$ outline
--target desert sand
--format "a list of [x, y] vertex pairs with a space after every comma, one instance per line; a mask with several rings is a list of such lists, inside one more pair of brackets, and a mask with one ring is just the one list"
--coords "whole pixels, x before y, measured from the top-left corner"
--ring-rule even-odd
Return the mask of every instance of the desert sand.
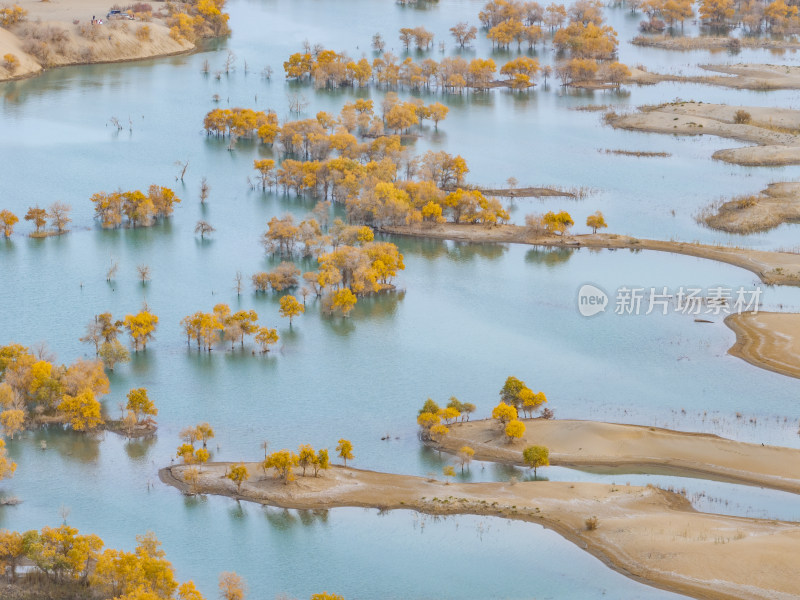
[[710, 434], [689, 433], [653, 427], [575, 420], [523, 419], [527, 429], [522, 440], [509, 444], [498, 422], [493, 420], [480, 420], [450, 425], [450, 433], [438, 444], [441, 449], [455, 454], [464, 445], [474, 448], [475, 459], [523, 464], [522, 451], [526, 446], [537, 444], [549, 447], [551, 464], [572, 467], [617, 467], [628, 469], [666, 468], [669, 472], [688, 477], [705, 477], [778, 489], [800, 494], [800, 449], [769, 446], [739, 442]]
[[729, 353], [742, 359], [756, 366], [789, 376], [800, 378], [800, 313], [783, 313], [757, 312], [731, 315], [725, 319], [725, 323], [736, 333], [736, 343], [729, 349]]
[[[554, 530], [629, 577], [698, 598], [731, 599], [796, 599], [800, 545], [800, 524], [707, 514], [694, 511], [684, 497], [652, 487], [615, 486], [593, 483], [541, 482], [505, 483], [444, 483], [436, 480], [336, 467], [318, 477], [300, 477], [286, 485], [261, 469], [260, 463], [247, 463], [251, 478], [239, 490], [224, 476], [229, 463], [206, 464], [191, 491], [183, 478], [186, 466], [171, 466], [160, 471], [161, 481], [187, 492], [223, 495], [273, 506], [302, 509], [322, 509], [345, 506], [370, 507], [381, 509], [410, 509], [429, 514], [466, 514], [489, 515], [534, 522]], [[597, 517], [597, 529], [588, 530], [585, 519]]]
[[[8, 53], [14, 54], [21, 64], [12, 71], [0, 65], [0, 81], [27, 77], [41, 72], [44, 68], [80, 64], [121, 62], [186, 53], [195, 49], [195, 45], [187, 40], [175, 41], [169, 34], [169, 30], [164, 21], [156, 16], [146, 23], [124, 19], [107, 21], [106, 16], [114, 2], [95, 0], [50, 0], [43, 2], [36, 0], [17, 0], [16, 4], [28, 11], [27, 20], [6, 30], [0, 28], [0, 58]], [[137, 37], [137, 33], [144, 26], [149, 27], [149, 37]], [[92, 16], [103, 20], [104, 25], [91, 25]], [[151, 3], [154, 11], [158, 11], [163, 5], [159, 3]], [[38, 49], [33, 49], [32, 42], [38, 43]]]
[[[617, 128], [647, 132], [687, 135], [712, 135], [757, 144], [747, 147], [721, 150], [713, 153], [713, 158], [735, 164], [750, 166], [775, 166], [800, 164], [800, 111], [796, 110], [776, 108], [732, 106], [691, 102], [678, 102], [650, 107], [643, 107], [639, 112], [623, 115], [607, 114], [607, 122]], [[750, 116], [749, 123], [734, 123], [734, 114], [740, 110], [746, 111]]]
[[800, 222], [800, 183], [792, 182], [772, 183], [758, 194], [740, 196], [727, 201], [713, 204], [702, 211], [697, 217], [698, 221], [710, 228], [733, 233], [746, 234], [767, 231], [785, 223], [793, 223]]
[[488, 242], [517, 243], [555, 247], [578, 248], [582, 247], [619, 249], [623, 248], [649, 250], [682, 254], [728, 263], [748, 270], [756, 274], [764, 283], [779, 285], [800, 285], [800, 255], [787, 252], [774, 252], [692, 243], [652, 240], [614, 234], [553, 235], [531, 233], [527, 228], [514, 225], [492, 225], [443, 223], [439, 224], [392, 226], [381, 228], [384, 232], [399, 235], [484, 243]]

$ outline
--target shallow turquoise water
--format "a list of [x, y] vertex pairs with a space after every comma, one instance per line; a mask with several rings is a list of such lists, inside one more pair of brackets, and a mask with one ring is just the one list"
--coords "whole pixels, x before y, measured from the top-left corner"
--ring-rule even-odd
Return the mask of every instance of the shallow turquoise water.
[[[11, 241], [0, 241], [0, 343], [46, 341], [64, 363], [90, 352], [78, 339], [94, 314], [108, 310], [120, 316], [147, 302], [161, 320], [156, 342], [115, 373], [106, 406], [113, 413], [129, 388], [146, 386], [160, 409], [157, 439], [127, 443], [110, 434], [96, 441], [52, 432], [32, 432], [8, 445], [19, 472], [1, 488], [25, 502], [0, 510], [0, 526], [20, 529], [58, 523], [60, 507], [70, 507], [69, 523], [97, 532], [111, 546], [132, 547], [134, 534], [154, 529], [184, 578], [195, 577], [210, 595], [218, 571], [236, 569], [248, 579], [255, 598], [335, 589], [349, 598], [519, 598], [670, 597], [616, 574], [559, 537], [536, 526], [465, 517], [419, 527], [420, 518], [403, 512], [379, 517], [373, 511], [335, 510], [324, 521], [219, 499], [189, 500], [157, 481], [157, 468], [171, 461], [181, 427], [207, 419], [218, 432], [211, 449], [218, 460], [256, 459], [262, 439], [277, 449], [305, 442], [332, 448], [342, 435], [354, 441], [357, 467], [416, 474], [441, 471], [442, 458], [419, 447], [413, 415], [427, 396], [443, 402], [452, 394], [478, 405], [479, 416], [487, 416], [505, 377], [513, 373], [547, 394], [557, 416], [621, 421], [714, 432], [742, 440], [797, 446], [797, 381], [754, 368], [725, 354], [734, 337], [718, 318], [706, 325], [680, 315], [580, 317], [576, 309], [577, 289], [589, 281], [611, 293], [621, 286], [753, 286], [756, 276], [740, 269], [694, 258], [642, 252], [553, 252], [521, 246], [490, 246], [396, 239], [407, 259], [396, 294], [360, 301], [350, 320], [324, 318], [313, 301], [291, 330], [278, 318], [276, 297], [233, 293], [233, 276], [238, 269], [247, 275], [275, 264], [257, 243], [269, 217], [289, 211], [302, 217], [314, 201], [251, 191], [246, 182], [254, 158], [272, 152], [241, 141], [234, 152], [202, 134], [201, 122], [216, 92], [227, 106], [271, 107], [285, 117], [287, 86], [278, 72], [269, 83], [257, 75], [264, 64], [279, 65], [306, 37], [359, 56], [376, 30], [391, 40], [397, 27], [423, 24], [441, 36], [459, 19], [475, 21], [480, 2], [447, 2], [424, 12], [363, 0], [332, 6], [318, 0], [231, 3], [233, 37], [218, 48], [193, 55], [129, 65], [80, 67], [53, 71], [35, 79], [0, 86], [0, 207], [23, 213], [27, 206], [60, 200], [73, 204], [73, 230], [67, 237], [30, 240], [24, 223]], [[452, 111], [437, 133], [427, 130], [415, 146], [461, 153], [469, 160], [471, 181], [493, 185], [514, 174], [522, 183], [596, 187], [587, 200], [520, 200], [512, 207], [515, 221], [531, 210], [568, 208], [578, 223], [600, 208], [614, 231], [655, 238], [730, 242], [768, 248], [797, 245], [796, 225], [745, 238], [703, 230], [692, 220], [696, 210], [722, 195], [758, 191], [770, 181], [798, 177], [798, 168], [748, 169], [716, 163], [709, 156], [732, 143], [712, 138], [680, 138], [614, 131], [603, 125], [599, 114], [568, 110], [583, 104], [616, 104], [623, 108], [680, 97], [732, 103], [797, 106], [797, 92], [760, 93], [666, 84], [614, 93], [563, 93], [556, 87], [523, 95], [501, 91], [446, 100]], [[220, 302], [257, 310], [264, 324], [278, 325], [283, 339], [269, 358], [219, 349], [208, 355], [187, 349], [178, 324], [182, 317]], [[173, 184], [178, 159], [190, 161], [181, 203], [170, 223], [143, 230], [102, 231], [93, 223], [89, 196], [97, 190]], [[733, 513], [796, 520], [797, 514], [782, 495], [687, 479], [689, 493], [740, 500]], [[621, 45], [621, 60], [669, 70], [704, 61], [742, 60], [708, 53], [672, 54]], [[381, 96], [381, 91], [318, 92], [304, 87], [309, 113], [337, 109], [355, 95]], [[251, 66], [218, 81], [199, 72], [203, 59], [220, 66], [228, 46]], [[800, 289], [766, 289], [767, 308], [800, 311]], [[602, 148], [670, 151], [669, 159], [637, 159], [605, 155]], [[616, 8], [608, 12], [623, 41], [632, 37], [637, 22]], [[200, 242], [191, 231], [200, 217], [218, 229], [211, 240]], [[154, 280], [143, 287], [134, 276], [137, 264], [150, 264]], [[113, 132], [106, 124], [111, 115], [133, 122], [133, 131]], [[196, 193], [204, 175], [213, 187], [208, 205], [200, 206]], [[108, 285], [103, 275], [111, 259], [121, 263], [117, 281]], [[533, 569], [530, 556], [540, 549], [553, 559]], [[724, 512], [723, 503], [696, 499], [700, 509]], [[587, 474], [552, 469], [552, 478], [587, 478]], [[680, 487], [674, 478], [655, 476], [641, 480]], [[511, 474], [492, 470], [473, 477], [502, 480]], [[483, 39], [470, 55], [491, 52]], [[768, 54], [753, 52], [746, 59], [769, 60]], [[315, 569], [298, 567], [311, 555]], [[643, 477], [621, 475], [617, 484]]]

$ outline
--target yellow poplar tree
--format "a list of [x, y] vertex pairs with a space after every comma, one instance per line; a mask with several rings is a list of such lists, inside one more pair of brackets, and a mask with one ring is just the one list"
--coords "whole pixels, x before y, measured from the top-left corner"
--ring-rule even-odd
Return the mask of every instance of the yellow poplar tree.
[[286, 295], [281, 298], [279, 302], [279, 311], [282, 317], [289, 318], [291, 327], [293, 317], [300, 315], [305, 312], [305, 308], [293, 295]]
[[353, 447], [351, 442], [345, 439], [340, 439], [336, 448], [339, 457], [343, 459], [345, 467], [347, 464], [348, 459], [352, 460], [354, 456], [352, 451]]
[[104, 421], [101, 415], [101, 406], [94, 393], [89, 389], [85, 389], [76, 395], [72, 396], [65, 394], [58, 408], [75, 431], [90, 431], [103, 424]]
[[237, 487], [237, 493], [240, 493], [242, 484], [249, 479], [250, 476], [247, 467], [242, 463], [231, 467], [226, 477], [235, 483]]

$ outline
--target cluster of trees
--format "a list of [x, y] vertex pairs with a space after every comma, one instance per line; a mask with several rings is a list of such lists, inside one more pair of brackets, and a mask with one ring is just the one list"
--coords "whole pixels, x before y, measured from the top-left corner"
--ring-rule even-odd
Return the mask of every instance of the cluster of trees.
[[[311, 293], [323, 298], [323, 306], [331, 312], [337, 310], [346, 316], [355, 305], [358, 296], [374, 293], [394, 288], [392, 282], [398, 271], [405, 268], [402, 255], [395, 244], [387, 242], [375, 242], [373, 230], [365, 226], [346, 225], [342, 220], [337, 218], [325, 233], [317, 220], [311, 216], [297, 225], [291, 214], [281, 218], [273, 217], [268, 224], [268, 229], [262, 238], [266, 251], [290, 257], [296, 252], [316, 259], [320, 270], [306, 272], [301, 276], [306, 284], [301, 290], [304, 302], [301, 306], [293, 296], [284, 296], [281, 300], [282, 315], [291, 317], [290, 308], [302, 314], [306, 295]], [[269, 289], [279, 292], [296, 287], [299, 282], [300, 270], [292, 262], [282, 262], [273, 271], [257, 273], [252, 276], [253, 285], [257, 292], [265, 292]], [[318, 214], [325, 211], [314, 211]]]
[[[800, 13], [796, 1], [774, 0], [770, 2], [754, 0], [743, 0], [739, 3], [732, 0], [699, 0], [697, 4], [697, 13], [703, 23], [718, 28], [734, 28], [740, 24], [748, 33], [758, 33], [765, 31], [777, 34], [794, 34], [800, 32]], [[633, 13], [638, 10], [648, 16], [648, 21], [642, 21], [640, 28], [647, 32], [661, 31], [678, 23], [683, 27], [685, 21], [695, 16], [693, 0], [626, 0]]]
[[99, 192], [91, 196], [90, 200], [94, 204], [95, 218], [99, 219], [103, 228], [113, 228], [120, 227], [124, 221], [128, 227], [151, 226], [156, 219], [172, 216], [175, 204], [181, 202], [172, 189], [151, 184], [146, 194], [139, 190], [124, 192], [120, 191], [110, 193]]
[[[278, 141], [285, 154], [307, 159], [324, 160], [334, 153], [344, 157], [359, 159], [382, 153], [381, 145], [387, 142], [360, 143], [353, 132], [366, 137], [381, 138], [386, 128], [399, 132], [405, 131], [429, 118], [438, 128], [438, 123], [445, 118], [450, 109], [438, 102], [426, 105], [419, 99], [401, 103], [395, 94], [383, 100], [383, 118], [377, 118], [374, 113], [372, 100], [359, 100], [345, 104], [339, 117], [323, 112], [317, 113], [316, 118], [285, 122], [281, 127], [274, 112], [238, 108], [230, 109], [215, 109], [209, 112], [204, 119], [204, 128], [208, 135], [257, 138], [264, 144], [272, 144]], [[270, 159], [254, 160], [254, 168], [260, 173], [259, 180], [264, 188], [275, 180], [275, 162]]]
[[665, 28], [667, 23], [671, 28], [675, 23], [680, 22], [682, 29], [686, 19], [691, 19], [694, 15], [694, 0], [629, 0], [629, 5], [633, 13], [638, 9], [648, 16], [648, 21], [644, 21], [640, 24], [640, 28], [644, 31], [661, 31]]
[[[208, 461], [210, 457], [210, 453], [207, 449], [207, 444], [210, 439], [215, 437], [214, 431], [209, 423], [204, 422], [194, 426], [185, 427], [179, 434], [182, 441], [181, 445], [177, 449], [176, 457], [181, 459], [184, 464], [193, 465], [198, 464], [202, 465]], [[187, 473], [187, 480], [196, 484], [197, 471]], [[197, 442], [202, 442], [202, 446], [198, 448], [194, 448]]]
[[118, 337], [124, 329], [128, 332], [134, 351], [145, 350], [147, 343], [153, 340], [159, 320], [145, 304], [137, 314], [127, 314], [123, 320], [115, 320], [110, 312], [95, 315], [94, 320], [86, 325], [86, 334], [79, 340], [93, 345], [97, 356], [101, 359], [106, 367], [113, 371], [116, 364], [126, 362], [131, 359], [129, 353], [119, 341]]
[[[631, 73], [624, 64], [614, 61], [618, 46], [617, 33], [612, 27], [604, 24], [603, 3], [599, 0], [579, 0], [568, 8], [564, 5], [553, 3], [545, 7], [536, 2], [516, 0], [491, 0], [478, 15], [493, 45], [506, 48], [516, 41], [518, 49], [524, 41], [529, 48], [544, 40], [543, 26], [550, 29], [554, 51], [570, 59], [557, 64], [555, 71], [563, 85], [582, 83], [607, 82], [619, 86]], [[521, 79], [514, 87], [523, 87], [525, 81]], [[544, 76], [550, 75], [550, 67], [545, 67]]]
[[225, 0], [191, 0], [174, 5], [170, 4], [167, 8], [170, 12], [167, 23], [170, 28], [170, 36], [179, 41], [184, 39], [193, 42], [199, 38], [217, 37], [229, 34], [230, 30], [228, 25], [229, 15], [224, 12]]
[[254, 341], [261, 347], [262, 352], [268, 352], [270, 346], [275, 344], [280, 339], [276, 329], [258, 325], [258, 314], [252, 310], [243, 310], [232, 312], [227, 304], [221, 303], [214, 306], [211, 313], [200, 312], [184, 317], [181, 321], [182, 328], [187, 337], [187, 346], [194, 340], [198, 349], [204, 348], [209, 352], [215, 344], [229, 342], [232, 350], [237, 342], [244, 348], [245, 336], [253, 336]]
[[523, 381], [513, 376], [509, 376], [501, 389], [500, 394], [501, 401], [509, 405], [531, 417], [542, 408], [542, 405], [547, 402], [547, 398], [543, 392], [534, 393]]
[[[429, 397], [418, 412], [417, 422], [420, 428], [419, 437], [424, 440], [439, 441], [450, 432], [449, 425], [459, 421], [469, 420], [469, 416], [477, 409], [473, 403], [461, 403], [456, 397], [451, 397], [444, 409], [440, 408], [438, 404]], [[462, 461], [462, 471], [464, 465]]]
[[[379, 120], [374, 114], [372, 101], [359, 100], [344, 107], [338, 119], [322, 111], [313, 119], [286, 123], [281, 129], [279, 139], [285, 153], [300, 156], [306, 160], [284, 159], [278, 167], [273, 159], [257, 159], [254, 164], [261, 187], [282, 187], [284, 192], [305, 193], [344, 204], [349, 222], [375, 226], [442, 222], [449, 216], [453, 221], [492, 224], [508, 220], [509, 216], [498, 199], [486, 197], [478, 190], [461, 189], [468, 169], [463, 157], [445, 152], [428, 151], [423, 156], [414, 156], [398, 136], [380, 136], [368, 143], [359, 143], [351, 131], [367, 134], [375, 122], [404, 127], [392, 121], [395, 109], [404, 106], [394, 93], [388, 93], [382, 103], [383, 117]], [[328, 211], [324, 203], [314, 211], [315, 221], [305, 220], [299, 226], [298, 239], [305, 240], [310, 254], [315, 243], [321, 240], [318, 230], [326, 225]], [[511, 75], [515, 77], [523, 74], [517, 69]]]
[[[31, 561], [38, 571], [37, 577], [43, 577], [57, 585], [68, 583], [82, 587], [86, 596], [106, 600], [205, 600], [192, 581], [181, 583], [176, 580], [174, 570], [158, 540], [152, 532], [137, 537], [137, 547], [131, 552], [105, 548], [102, 539], [93, 534], [83, 535], [76, 529], [65, 524], [57, 528], [44, 527], [41, 531], [32, 530], [22, 533], [5, 530], [0, 531], [0, 569], [9, 571], [12, 582], [17, 580], [17, 568], [24, 559]], [[241, 600], [242, 595], [222, 595], [227, 600]], [[224, 588], [220, 577], [220, 590]]]
[[[379, 86], [391, 89], [400, 87], [415, 90], [437, 88], [446, 92], [458, 92], [468, 89], [483, 90], [493, 86], [499, 68], [492, 58], [475, 58], [469, 61], [459, 56], [447, 57], [438, 62], [429, 57], [417, 63], [410, 57], [401, 60], [389, 51], [373, 59], [371, 64], [365, 57], [354, 63], [346, 55], [327, 50], [319, 50], [314, 53], [294, 53], [283, 63], [287, 78], [312, 81], [316, 87], [365, 86], [371, 82]], [[528, 74], [531, 82], [540, 70], [538, 61], [530, 58]], [[467, 29], [465, 34], [458, 34], [465, 44], [475, 36], [470, 37], [471, 30]], [[507, 63], [500, 70], [500, 74], [506, 74], [510, 68]], [[452, 28], [460, 31], [464, 23]], [[549, 67], [545, 74], [550, 75]]]
[[[553, 210], [543, 214], [532, 214], [526, 215], [525, 220], [527, 230], [533, 235], [550, 234], [565, 235], [575, 223], [569, 213], [565, 211], [554, 212]], [[593, 233], [597, 233], [598, 229], [608, 228], [602, 211], [597, 211], [586, 218], [586, 226], [591, 228]]]
[[498, 421], [503, 429], [506, 437], [509, 442], [522, 438], [526, 430], [524, 423], [518, 419], [518, 411], [514, 406], [501, 401], [492, 411], [492, 418]]
[[[49, 208], [45, 209], [38, 206], [30, 207], [24, 216], [24, 220], [31, 222], [34, 226], [34, 232], [29, 235], [32, 237], [42, 237], [55, 234], [59, 235], [68, 231], [66, 227], [71, 221], [69, 215], [72, 206], [55, 201]], [[19, 218], [12, 212], [4, 209], [0, 211], [0, 229], [6, 238], [10, 237], [13, 232], [15, 225], [19, 222]], [[53, 229], [49, 232], [44, 230], [48, 221]]]
[[408, 51], [411, 43], [413, 41], [416, 48], [420, 50], [429, 49], [433, 43], [434, 38], [434, 34], [423, 27], [419, 26], [414, 28], [401, 28], [399, 31], [399, 38], [405, 47], [406, 51]]
[[125, 413], [122, 418], [120, 424], [123, 430], [130, 436], [138, 427], [150, 431], [155, 429], [157, 423], [151, 418], [158, 414], [158, 410], [155, 406], [154, 402], [150, 399], [146, 388], [134, 388], [129, 391], [127, 395], [127, 402], [125, 406]]
[[10, 27], [25, 20], [29, 11], [16, 4], [13, 5], [0, 7], [0, 27]]
[[78, 360], [71, 365], [55, 365], [43, 350], [35, 354], [27, 348], [18, 344], [10, 344], [0, 348], [0, 421], [5, 435], [13, 439], [14, 435], [24, 429], [27, 423], [34, 422], [61, 423], [68, 424], [74, 431], [91, 431], [104, 424], [99, 398], [109, 392], [109, 380], [100, 361]]
[[323, 448], [316, 452], [311, 445], [305, 444], [300, 446], [297, 453], [285, 449], [274, 452], [266, 456], [262, 465], [266, 475], [267, 469], [274, 469], [275, 477], [281, 480], [286, 484], [295, 480], [294, 469], [298, 467], [302, 469], [302, 476], [305, 477], [307, 469], [312, 469], [315, 477], [319, 476], [319, 471], [330, 469], [330, 460], [328, 450]]

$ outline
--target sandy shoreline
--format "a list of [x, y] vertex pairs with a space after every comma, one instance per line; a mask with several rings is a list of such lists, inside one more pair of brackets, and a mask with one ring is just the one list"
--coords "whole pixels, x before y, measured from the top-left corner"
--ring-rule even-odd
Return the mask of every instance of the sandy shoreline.
[[[40, 2], [35, 0], [17, 0], [17, 4], [28, 10], [27, 20], [8, 29], [0, 29], [0, 57], [11, 52], [19, 61], [19, 65], [12, 71], [0, 65], [0, 81], [15, 80], [34, 76], [49, 68], [76, 65], [128, 62], [190, 53], [196, 49], [195, 44], [185, 39], [179, 41], [172, 38], [165, 22], [156, 16], [146, 22], [123, 19], [107, 21], [106, 16], [113, 2], [94, 0], [77, 0]], [[25, 43], [31, 41], [32, 31], [38, 31], [34, 40], [44, 40], [45, 49], [36, 57]], [[93, 16], [104, 21], [104, 25], [90, 25]], [[82, 32], [87, 26], [95, 39], [90, 39]], [[163, 6], [155, 2], [153, 10], [159, 10]], [[56, 36], [50, 34], [51, 29], [62, 32]], [[147, 27], [148, 35], [141, 34], [142, 27]]]
[[[797, 585], [795, 558], [800, 550], [800, 528], [799, 524], [697, 513], [682, 496], [651, 487], [620, 486], [592, 483], [544, 482], [500, 483], [446, 483], [422, 478], [335, 467], [319, 478], [307, 477], [286, 485], [263, 472], [259, 463], [248, 463], [251, 477], [238, 494], [235, 485], [224, 477], [227, 463], [215, 463], [204, 466], [197, 485], [198, 492], [221, 495], [285, 508], [320, 509], [349, 506], [385, 509], [409, 509], [429, 514], [469, 514], [495, 516], [537, 523], [552, 529], [628, 577], [650, 584], [698, 598], [731, 599], [787, 599], [793, 597]], [[181, 477], [183, 466], [170, 466], [158, 472], [163, 482], [184, 491], [188, 489]], [[595, 531], [586, 530], [585, 519], [595, 516], [600, 523]], [[752, 558], [759, 556], [759, 569], [752, 569]]]
[[[757, 145], [716, 151], [711, 157], [729, 163], [747, 166], [779, 166], [800, 164], [800, 110], [765, 107], [748, 107], [690, 102], [677, 102], [651, 107], [643, 107], [639, 112], [623, 115], [607, 114], [606, 121], [615, 128], [645, 132], [686, 135], [712, 135], [755, 144]], [[745, 111], [749, 116], [747, 123], [735, 123], [736, 111]]]
[[523, 465], [522, 451], [527, 445], [540, 444], [549, 447], [551, 464], [569, 467], [607, 467], [640, 468], [665, 467], [680, 476], [704, 477], [771, 488], [800, 494], [800, 449], [796, 449], [739, 442], [714, 435], [675, 431], [656, 427], [575, 420], [524, 419], [527, 429], [523, 439], [513, 444], [508, 444], [501, 428], [492, 420], [480, 420], [450, 425], [450, 432], [438, 445], [442, 450], [455, 454], [463, 446], [468, 445], [475, 450], [475, 459]]
[[746, 269], [754, 273], [766, 284], [799, 286], [800, 282], [800, 255], [791, 253], [765, 251], [692, 243], [652, 240], [613, 234], [555, 235], [533, 235], [524, 227], [513, 225], [497, 225], [489, 227], [482, 225], [445, 223], [426, 226], [403, 226], [385, 227], [380, 230], [391, 234], [480, 243], [516, 243], [554, 247], [577, 248], [636, 249], [657, 251], [681, 254], [723, 262]]
[[729, 349], [729, 353], [761, 368], [792, 377], [800, 378], [800, 313], [780, 313], [760, 312], [756, 314], [750, 313], [730, 315], [725, 320], [725, 324], [735, 332], [737, 338], [736, 343]]
[[697, 65], [701, 68], [713, 74], [707, 75], [677, 75], [665, 73], [659, 73], [635, 68], [631, 68], [631, 76], [627, 79], [626, 83], [649, 85], [667, 81], [673, 82], [706, 84], [737, 89], [762, 90], [800, 89], [800, 67], [792, 66], [750, 63], [731, 65]]

